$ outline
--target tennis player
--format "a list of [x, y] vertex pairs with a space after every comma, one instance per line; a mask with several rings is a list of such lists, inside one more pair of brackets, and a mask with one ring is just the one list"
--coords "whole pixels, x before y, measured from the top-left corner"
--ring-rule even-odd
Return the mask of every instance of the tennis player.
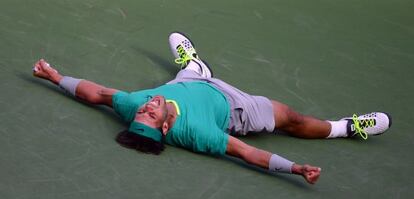
[[283, 103], [260, 96], [250, 95], [214, 77], [211, 68], [198, 55], [192, 42], [183, 33], [175, 32], [169, 36], [169, 43], [177, 64], [181, 64], [182, 69], [177, 75], [175, 79], [159, 87], [135, 92], [127, 92], [105, 87], [90, 81], [62, 75], [43, 59], [36, 62], [33, 69], [34, 76], [48, 80], [59, 86], [72, 95], [89, 103], [111, 107], [118, 113], [121, 118], [130, 124], [129, 128], [119, 133], [115, 140], [123, 146], [141, 151], [146, 153], [159, 154], [164, 150], [164, 144], [181, 147], [199, 153], [221, 156], [225, 154], [239, 158], [250, 164], [275, 172], [290, 173], [303, 176], [308, 183], [314, 184], [320, 176], [321, 168], [313, 166], [307, 164], [303, 165], [295, 163], [283, 157], [247, 144], [236, 138], [252, 132], [273, 132], [277, 129], [299, 138], [317, 138], [360, 137], [367, 140], [368, 135], [378, 135], [384, 133], [391, 125], [391, 118], [387, 113], [379, 112], [373, 112], [359, 116], [355, 115], [335, 121], [320, 120], [313, 117], [299, 114]]

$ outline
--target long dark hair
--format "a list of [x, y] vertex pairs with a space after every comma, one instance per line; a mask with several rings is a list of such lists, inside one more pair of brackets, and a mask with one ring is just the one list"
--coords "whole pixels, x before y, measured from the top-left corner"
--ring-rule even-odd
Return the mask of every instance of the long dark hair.
[[164, 138], [159, 142], [155, 141], [151, 139], [128, 131], [129, 130], [124, 130], [117, 135], [116, 140], [119, 144], [127, 148], [135, 149], [142, 152], [147, 153], [158, 155], [163, 151], [165, 147], [163, 143]]

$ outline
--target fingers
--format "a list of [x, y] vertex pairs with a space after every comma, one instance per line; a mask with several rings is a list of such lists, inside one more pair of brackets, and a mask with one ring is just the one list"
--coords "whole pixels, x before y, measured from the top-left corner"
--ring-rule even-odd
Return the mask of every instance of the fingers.
[[34, 67], [50, 67], [50, 64], [43, 59], [39, 59], [36, 63], [35, 61]]
[[50, 67], [50, 64], [45, 61], [44, 59], [40, 59], [39, 62], [39, 64], [43, 67]]
[[40, 61], [43, 59], [36, 61], [33, 67], [33, 72], [35, 73], [39, 71], [41, 66], [40, 63]]
[[57, 70], [56, 70], [50, 66], [51, 65], [47, 62], [42, 58], [43, 59], [39, 59], [34, 65], [33, 70], [34, 73], [40, 72], [38, 71], [43, 70], [45, 69], [49, 71], [50, 71], [50, 68], [53, 72], [57, 73]]
[[312, 184], [316, 183], [320, 176], [321, 170], [321, 168], [320, 167], [316, 167], [308, 165], [304, 165], [303, 169], [304, 175], [305, 178], [308, 183]]
[[34, 65], [34, 70], [36, 70], [36, 71], [40, 69], [40, 67], [44, 66], [46, 62], [45, 61], [44, 59], [39, 59], [41, 60], [36, 61]]
[[304, 165], [303, 167], [304, 171], [319, 171], [320, 173], [321, 169], [320, 167], [317, 167], [309, 165]]
[[305, 174], [306, 176], [307, 181], [311, 184], [317, 183], [316, 182], [318, 179], [320, 175], [320, 172], [311, 171]]

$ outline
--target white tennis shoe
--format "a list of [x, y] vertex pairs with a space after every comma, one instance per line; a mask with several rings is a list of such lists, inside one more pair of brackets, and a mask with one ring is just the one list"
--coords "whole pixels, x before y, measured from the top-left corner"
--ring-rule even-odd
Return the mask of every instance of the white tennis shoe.
[[340, 119], [343, 120], [348, 120], [347, 129], [348, 137], [352, 137], [358, 135], [360, 135], [363, 139], [367, 139], [369, 134], [370, 135], [378, 135], [383, 133], [391, 127], [392, 123], [392, 119], [389, 114], [381, 112], [374, 112], [370, 113], [358, 116], [355, 114], [351, 117]]
[[213, 74], [211, 69], [206, 62], [199, 58], [197, 53], [191, 40], [182, 33], [178, 32], [174, 32], [170, 34], [169, 39], [170, 48], [175, 58], [175, 63], [180, 64], [182, 69], [187, 69], [192, 70], [196, 72], [201, 76], [207, 78], [212, 78]]

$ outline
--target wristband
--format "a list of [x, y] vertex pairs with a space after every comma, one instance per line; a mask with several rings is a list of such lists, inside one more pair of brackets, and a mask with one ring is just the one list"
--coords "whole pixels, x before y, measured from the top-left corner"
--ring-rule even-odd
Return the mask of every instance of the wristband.
[[294, 162], [288, 160], [276, 154], [273, 154], [270, 159], [269, 162], [269, 171], [274, 172], [291, 173], [292, 173], [292, 167], [294, 163]]

